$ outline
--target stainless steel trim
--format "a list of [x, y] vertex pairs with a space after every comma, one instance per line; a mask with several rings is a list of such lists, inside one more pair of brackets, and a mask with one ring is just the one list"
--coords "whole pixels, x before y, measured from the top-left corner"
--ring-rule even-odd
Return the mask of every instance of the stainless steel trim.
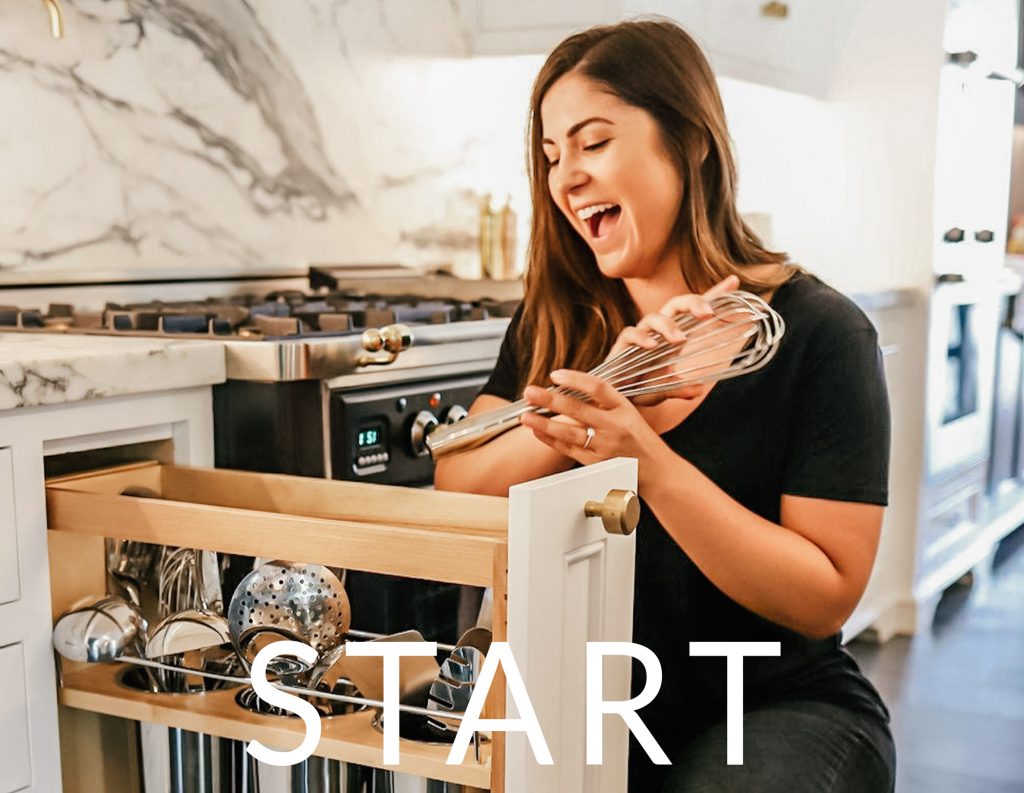
[[375, 382], [384, 369], [411, 369], [470, 361], [485, 362], [484, 368], [492, 368], [510, 319], [501, 318], [490, 320], [467, 321], [440, 325], [413, 326], [413, 347], [396, 354], [396, 359], [384, 366], [359, 366], [359, 360], [367, 353], [360, 335], [278, 339], [240, 339], [202, 334], [173, 334], [141, 331], [116, 331], [109, 329], [24, 328], [19, 326], [0, 326], [0, 332], [67, 334], [133, 338], [151, 338], [169, 341], [207, 341], [224, 345], [227, 379], [269, 382], [286, 382], [300, 380], [328, 380], [351, 374], [373, 373]]
[[333, 479], [332, 438], [330, 412], [330, 391], [325, 382], [321, 382], [320, 389], [321, 394], [322, 442], [323, 463], [324, 477], [328, 479]]

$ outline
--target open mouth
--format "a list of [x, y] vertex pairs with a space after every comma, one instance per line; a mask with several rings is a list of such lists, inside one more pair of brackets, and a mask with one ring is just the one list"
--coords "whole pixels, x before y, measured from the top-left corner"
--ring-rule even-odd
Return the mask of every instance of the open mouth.
[[597, 212], [590, 216], [584, 221], [594, 239], [599, 239], [608, 235], [621, 213], [621, 208], [617, 205], [613, 205], [607, 209]]

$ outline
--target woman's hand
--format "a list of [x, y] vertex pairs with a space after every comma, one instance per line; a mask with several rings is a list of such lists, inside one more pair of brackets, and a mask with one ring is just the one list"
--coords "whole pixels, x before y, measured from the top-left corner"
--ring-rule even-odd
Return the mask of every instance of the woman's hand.
[[642, 470], [651, 471], [656, 465], [656, 459], [669, 449], [631, 402], [604, 380], [585, 373], [571, 370], [559, 370], [551, 373], [551, 379], [555, 384], [587, 396], [589, 401], [535, 386], [528, 386], [523, 395], [531, 405], [548, 410], [558, 415], [550, 416], [527, 413], [522, 416], [521, 423], [532, 430], [536, 438], [556, 451], [585, 465], [620, 456], [638, 458]]
[[[713, 315], [711, 304], [713, 299], [738, 288], [739, 280], [735, 275], [731, 275], [701, 295], [693, 294], [679, 295], [667, 301], [658, 312], [646, 315], [634, 326], [627, 326], [621, 332], [606, 358], [612, 358], [630, 346], [651, 349], [659, 345], [663, 340], [674, 343], [682, 343], [686, 337], [676, 324], [675, 317], [681, 314], [690, 314], [696, 318], [705, 318]], [[647, 407], [659, 404], [669, 398], [693, 399], [703, 395], [709, 386], [700, 384], [681, 387], [663, 392], [636, 396], [632, 400], [635, 404]], [[659, 370], [646, 373], [644, 377], [650, 379], [671, 374], [670, 365], [663, 371]]]

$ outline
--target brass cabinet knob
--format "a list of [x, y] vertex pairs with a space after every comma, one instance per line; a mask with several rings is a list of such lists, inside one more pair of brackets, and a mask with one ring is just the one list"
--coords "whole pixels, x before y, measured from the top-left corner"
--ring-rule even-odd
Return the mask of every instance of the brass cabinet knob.
[[778, 0], [771, 0], [773, 1], [763, 3], [760, 8], [761, 15], [768, 18], [781, 19], [787, 18], [789, 14], [789, 4]]
[[608, 492], [603, 502], [587, 501], [584, 507], [584, 512], [587, 517], [600, 517], [605, 528], [609, 534], [628, 535], [632, 533], [638, 524], [640, 513], [640, 502], [635, 492], [628, 490], [613, 489]]
[[369, 328], [362, 334], [361, 341], [363, 348], [370, 353], [377, 353], [383, 351], [384, 355], [359, 355], [355, 362], [360, 366], [389, 364], [395, 360], [400, 352], [412, 346], [414, 339], [411, 330], [403, 324], [391, 324], [379, 329]]

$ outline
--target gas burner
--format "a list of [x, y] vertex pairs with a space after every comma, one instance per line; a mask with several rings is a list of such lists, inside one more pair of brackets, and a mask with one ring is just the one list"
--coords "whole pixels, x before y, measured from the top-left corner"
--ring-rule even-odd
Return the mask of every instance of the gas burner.
[[51, 304], [46, 311], [0, 305], [0, 329], [36, 332], [95, 333], [157, 337], [260, 340], [343, 337], [398, 323], [412, 327], [432, 326], [510, 317], [519, 301], [465, 300], [421, 296], [413, 293], [390, 295], [341, 290], [313, 294], [299, 290], [280, 290], [264, 294], [253, 294], [189, 301], [153, 301], [138, 303], [107, 303], [103, 311], [82, 311], [69, 304]]

